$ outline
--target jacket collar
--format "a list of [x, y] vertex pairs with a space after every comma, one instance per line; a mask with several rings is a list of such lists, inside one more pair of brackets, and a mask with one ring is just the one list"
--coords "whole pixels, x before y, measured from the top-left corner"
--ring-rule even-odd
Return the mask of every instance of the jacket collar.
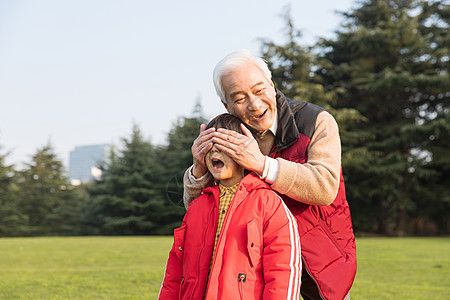
[[276, 89], [277, 112], [278, 118], [278, 126], [276, 134], [274, 143], [275, 151], [281, 150], [287, 147], [296, 141], [299, 137], [299, 133], [294, 117], [293, 113], [290, 106], [290, 102], [295, 102], [285, 97], [283, 93]]
[[[249, 173], [242, 179], [237, 189], [235, 196], [239, 194], [240, 195], [237, 199], [238, 203], [232, 204], [235, 205], [239, 203], [246, 197], [241, 195], [245, 192], [245, 195], [255, 190], [263, 188], [270, 189], [269, 185], [265, 181], [261, 180], [258, 176], [253, 173]], [[219, 185], [217, 184], [207, 188], [203, 190], [203, 194], [212, 194], [215, 200], [215, 205], [219, 206], [218, 205], [218, 200], [220, 196]]]

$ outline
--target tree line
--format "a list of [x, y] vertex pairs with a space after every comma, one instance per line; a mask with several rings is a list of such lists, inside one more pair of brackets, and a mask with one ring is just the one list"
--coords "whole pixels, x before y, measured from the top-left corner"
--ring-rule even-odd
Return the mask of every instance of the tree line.
[[[182, 173], [192, 162], [190, 148], [199, 131], [200, 125], [208, 121], [196, 112], [196, 116], [179, 118], [168, 135], [168, 144], [164, 146], [156, 146], [144, 138], [139, 126], [134, 125], [130, 136], [121, 138], [121, 147], [112, 147], [107, 160], [97, 166], [102, 170], [102, 178], [76, 186], [70, 184], [61, 160], [57, 156], [52, 145], [48, 144], [37, 150], [23, 170], [17, 172], [12, 165], [6, 165], [7, 154], [0, 154], [0, 236], [82, 235], [153, 235], [171, 234], [174, 228], [179, 226], [185, 212], [182, 202]], [[195, 108], [202, 109], [199, 103]]]
[[[286, 23], [284, 43], [278, 44], [266, 39], [261, 39], [261, 55], [266, 59], [273, 74], [274, 85], [292, 99], [312, 102], [325, 108], [335, 117], [339, 125], [342, 147], [342, 166], [355, 232], [403, 236], [407, 235], [448, 234], [450, 230], [450, 120], [449, 112], [450, 84], [449, 68], [450, 50], [449, 26], [450, 6], [446, 1], [380, 0], [358, 1], [351, 11], [342, 13], [344, 21], [333, 39], [322, 39], [315, 45], [308, 47], [301, 46], [301, 31], [296, 28], [288, 6], [282, 15]], [[129, 137], [122, 138], [122, 145], [111, 153], [110, 159], [99, 166], [103, 172], [99, 180], [76, 187], [68, 185], [64, 169], [50, 145], [39, 148], [23, 171], [17, 171], [5, 162], [7, 154], [0, 154], [0, 236], [71, 235], [129, 235], [172, 234], [173, 229], [179, 225], [185, 212], [182, 202], [182, 174], [192, 162], [190, 149], [193, 141], [197, 136], [200, 124], [207, 121], [201, 112], [201, 107], [198, 103], [192, 115], [179, 118], [167, 136], [167, 145], [154, 145], [144, 138], [139, 127], [135, 125]]]

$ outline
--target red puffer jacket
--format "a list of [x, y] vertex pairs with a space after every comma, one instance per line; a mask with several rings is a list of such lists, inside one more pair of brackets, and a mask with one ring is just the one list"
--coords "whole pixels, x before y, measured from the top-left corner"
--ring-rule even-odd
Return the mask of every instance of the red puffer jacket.
[[[339, 187], [335, 200], [328, 206], [307, 205], [283, 195], [282, 196], [287, 206], [298, 221], [298, 228], [302, 246], [302, 256], [304, 260], [303, 269], [307, 272], [317, 285], [322, 299], [332, 300], [345, 298], [351, 287], [356, 273], [356, 248], [349, 206], [346, 199], [344, 179], [341, 170]], [[308, 162], [308, 146], [315, 129], [316, 118], [323, 109], [310, 103], [295, 101], [286, 98], [282, 93], [277, 91], [277, 107], [279, 115], [279, 123], [275, 143], [270, 156], [274, 158], [282, 158], [286, 160], [303, 164]]]
[[174, 231], [174, 241], [169, 257], [159, 299], [267, 299], [300, 299], [301, 269], [300, 243], [296, 221], [282, 200], [268, 185], [253, 174], [249, 174], [242, 180], [226, 214], [217, 243], [213, 263], [211, 261], [218, 219], [219, 189], [218, 185], [204, 189], [203, 194], [190, 204], [181, 227]]

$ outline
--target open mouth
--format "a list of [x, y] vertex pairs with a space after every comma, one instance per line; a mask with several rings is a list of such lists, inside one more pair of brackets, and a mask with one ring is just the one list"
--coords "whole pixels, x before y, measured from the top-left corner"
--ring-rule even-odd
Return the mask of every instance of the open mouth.
[[262, 118], [266, 113], [268, 109], [266, 109], [261, 115], [250, 117], [250, 119], [255, 120]]
[[224, 165], [223, 161], [219, 160], [221, 159], [213, 158], [212, 160], [212, 164], [213, 168], [218, 169], [224, 167]]

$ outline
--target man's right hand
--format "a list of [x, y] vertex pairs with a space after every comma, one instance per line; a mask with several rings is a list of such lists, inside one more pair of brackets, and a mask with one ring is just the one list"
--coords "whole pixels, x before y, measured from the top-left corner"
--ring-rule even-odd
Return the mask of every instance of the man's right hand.
[[205, 130], [206, 126], [204, 123], [200, 127], [200, 132], [199, 136], [195, 139], [191, 149], [193, 157], [193, 162], [194, 164], [192, 170], [192, 175], [196, 178], [203, 176], [207, 172], [207, 168], [205, 160], [206, 155], [212, 147], [212, 141], [213, 133], [215, 132], [215, 128], [210, 128], [207, 130]]

